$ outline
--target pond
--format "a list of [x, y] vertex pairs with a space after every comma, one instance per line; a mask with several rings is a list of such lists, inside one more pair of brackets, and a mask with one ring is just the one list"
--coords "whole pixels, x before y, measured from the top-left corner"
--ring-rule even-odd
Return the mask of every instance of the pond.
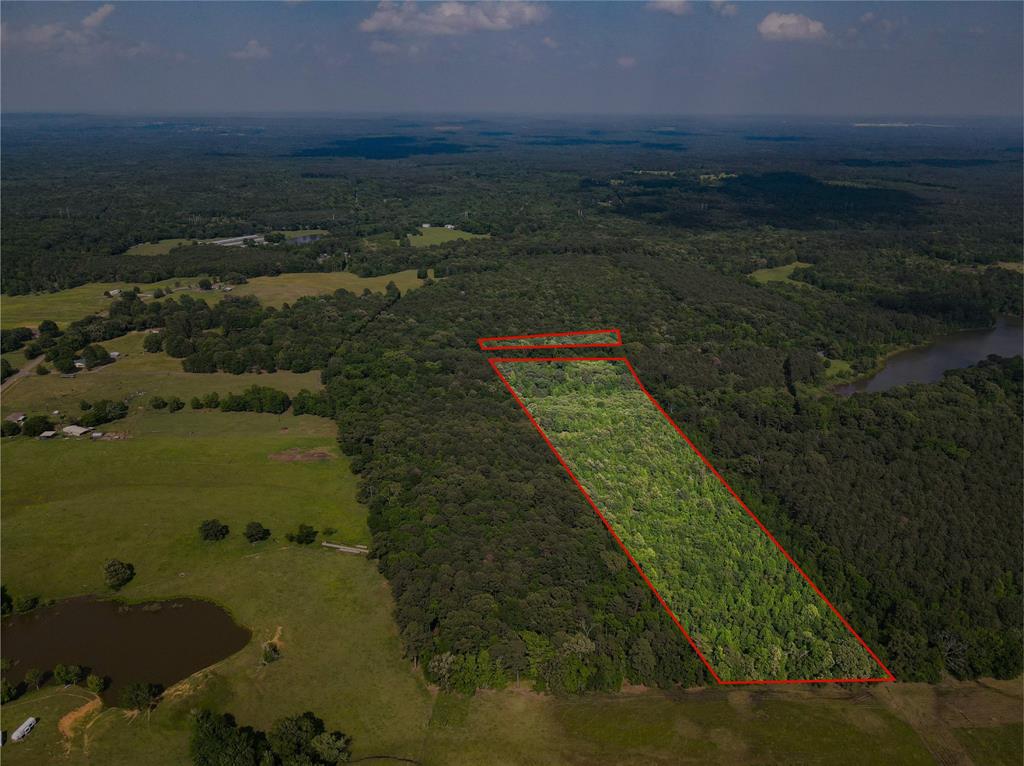
[[116, 601], [81, 597], [66, 600], [22, 614], [5, 617], [2, 622], [3, 657], [13, 664], [6, 677], [14, 684], [21, 682], [28, 668], [50, 671], [58, 664], [75, 664], [110, 679], [110, 685], [101, 696], [107, 704], [117, 704], [121, 691], [134, 681], [169, 686], [241, 650], [251, 639], [251, 632], [236, 624], [225, 610], [210, 602], [192, 599], [178, 599], [129, 605]]
[[993, 354], [1007, 357], [1022, 354], [1024, 343], [1024, 322], [1018, 318], [1003, 317], [999, 319], [994, 327], [978, 330], [964, 331], [940, 337], [928, 345], [898, 353], [887, 360], [883, 369], [870, 377], [834, 388], [835, 393], [845, 396], [860, 392], [879, 392], [910, 383], [929, 383], [939, 381], [947, 370], [968, 367]]

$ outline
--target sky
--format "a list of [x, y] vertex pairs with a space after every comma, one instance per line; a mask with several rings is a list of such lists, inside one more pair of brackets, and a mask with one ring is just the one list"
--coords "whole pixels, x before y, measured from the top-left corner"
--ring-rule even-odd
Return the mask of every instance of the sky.
[[273, 113], [432, 113], [780, 115], [1022, 115], [1024, 2], [758, 2], [119, 2], [3, 2], [0, 6], [0, 105], [4, 112], [70, 112], [150, 114]]

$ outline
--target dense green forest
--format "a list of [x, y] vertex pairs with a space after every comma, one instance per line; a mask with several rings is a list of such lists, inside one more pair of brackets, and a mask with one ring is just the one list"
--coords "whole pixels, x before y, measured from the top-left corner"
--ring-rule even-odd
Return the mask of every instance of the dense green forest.
[[[364, 275], [433, 268], [436, 280], [409, 294], [308, 296], [277, 309], [229, 296], [213, 307], [193, 298], [115, 300], [110, 313], [37, 338], [7, 333], [4, 340], [66, 368], [81, 349], [132, 330], [157, 329], [147, 350], [178, 357], [189, 372], [321, 369], [325, 391], [295, 396], [294, 409], [335, 418], [369, 510], [376, 559], [391, 585], [405, 651], [439, 685], [466, 690], [526, 676], [555, 693], [618, 688], [624, 680], [659, 686], [707, 684], [709, 675], [489, 368], [478, 337], [620, 326], [628, 355], [647, 386], [900, 680], [1019, 675], [1022, 614], [1021, 361], [997, 359], [949, 374], [940, 382], [842, 398], [829, 393], [831, 369], [870, 372], [885, 353], [958, 329], [989, 326], [1001, 314], [1021, 315], [1022, 274], [997, 264], [1021, 260], [1021, 167], [1010, 137], [997, 131], [939, 139], [910, 132], [886, 142], [839, 130], [806, 142], [750, 141], [743, 137], [772, 135], [771, 127], [701, 125], [668, 143], [648, 125], [614, 125], [596, 138], [580, 127], [467, 124], [463, 134], [438, 140], [431, 125], [271, 121], [260, 128], [246, 124], [85, 125], [68, 118], [73, 128], [6, 124], [1, 277], [7, 294], [51, 290], [95, 280], [244, 275], [346, 269]], [[331, 233], [313, 244], [241, 248], [184, 246], [163, 257], [122, 256], [130, 245], [166, 237], [197, 238], [316, 227]], [[422, 223], [450, 224], [491, 237], [416, 249], [401, 244]], [[749, 273], [797, 261], [806, 264], [784, 282], [757, 284]], [[411, 140], [359, 143], [359, 137], [399, 134]]]
[[778, 679], [840, 678], [875, 678], [887, 676], [845, 627], [645, 395], [624, 363], [608, 361], [500, 363], [495, 365], [546, 434], [721, 679], [732, 681]]

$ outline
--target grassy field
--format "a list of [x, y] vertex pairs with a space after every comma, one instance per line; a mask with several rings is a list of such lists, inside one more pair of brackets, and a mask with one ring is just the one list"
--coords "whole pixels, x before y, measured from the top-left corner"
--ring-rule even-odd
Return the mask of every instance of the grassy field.
[[170, 238], [151, 242], [139, 243], [129, 248], [124, 254], [134, 256], [153, 256], [169, 254], [174, 248], [184, 245], [189, 245], [193, 240], [182, 238]]
[[[190, 244], [193, 240], [185, 238], [170, 238], [156, 241], [137, 244], [128, 249], [124, 254], [134, 256], [152, 256], [169, 254], [176, 247]], [[322, 229], [308, 229], [306, 230], [294, 230], [275, 232], [283, 234], [289, 240], [309, 236], [322, 236], [330, 233]]]
[[761, 269], [754, 271], [749, 276], [759, 283], [780, 282], [786, 282], [799, 285], [807, 286], [806, 283], [796, 282], [790, 278], [794, 271], [798, 268], [808, 267], [813, 264], [796, 261], [789, 264], [777, 267]]
[[[180, 361], [163, 353], [149, 354], [142, 350], [144, 334], [136, 333], [102, 343], [108, 351], [120, 351], [123, 357], [112, 364], [76, 374], [73, 378], [64, 378], [54, 372], [46, 376], [30, 375], [13, 383], [5, 390], [0, 412], [22, 411], [30, 413], [50, 412], [54, 410], [71, 413], [79, 412], [79, 401], [105, 398], [118, 400], [139, 394], [133, 403], [133, 407], [144, 406], [152, 395], [170, 396], [177, 395], [188, 401], [191, 397], [216, 391], [221, 394], [240, 391], [254, 383], [281, 389], [292, 395], [302, 388], [316, 391], [320, 386], [318, 371], [300, 374], [284, 371], [275, 373], [234, 375], [228, 373], [194, 374], [183, 372]], [[9, 355], [13, 364], [18, 367], [25, 362], [20, 350]], [[109, 426], [109, 430], [121, 430], [120, 422]]]
[[441, 244], [461, 239], [466, 239], [485, 238], [490, 235], [480, 235], [467, 232], [456, 229], [452, 230], [446, 229], [442, 227], [434, 227], [427, 229], [420, 229], [416, 235], [410, 235], [408, 238], [412, 247], [427, 247]]
[[[177, 688], [150, 718], [131, 721], [110, 710], [88, 729], [88, 739], [73, 737], [66, 743], [57, 728], [58, 717], [75, 703], [56, 695], [38, 709], [32, 699], [54, 692], [51, 687], [3, 710], [7, 727], [26, 710], [44, 715], [37, 740], [4, 754], [7, 763], [49, 763], [70, 744], [72, 763], [135, 764], [180, 764], [187, 761], [187, 710], [201, 703], [235, 711], [241, 721], [265, 727], [282, 714], [310, 709], [357, 738], [359, 753], [417, 754], [429, 716], [430, 694], [409, 663], [402, 660], [387, 586], [368, 559], [287, 544], [283, 534], [301, 522], [339, 530], [331, 538], [352, 543], [369, 543], [364, 508], [355, 501], [355, 481], [334, 446], [334, 424], [318, 418], [194, 412], [132, 414], [123, 428], [132, 438], [117, 442], [13, 440], [3, 444], [3, 582], [14, 592], [52, 598], [103, 591], [101, 565], [112, 555], [134, 563], [138, 573], [122, 595], [133, 600], [189, 595], [211, 599], [225, 606], [255, 637], [247, 648]], [[233, 534], [221, 544], [203, 544], [196, 531], [200, 520], [215, 516], [230, 526]], [[312, 462], [276, 462], [268, 456], [290, 449], [329, 451], [335, 459]], [[248, 520], [259, 520], [273, 531], [273, 539], [253, 548], [239, 534]], [[270, 666], [259, 666], [260, 643], [279, 635], [284, 658]], [[55, 540], [75, 541], [53, 554]]]
[[1002, 261], [995, 264], [999, 267], [1010, 270], [1024, 273], [1024, 261]]
[[[60, 292], [0, 297], [0, 326], [7, 328], [25, 326], [34, 327], [47, 318], [62, 326], [89, 315], [105, 311], [112, 300], [102, 294], [112, 289], [130, 289], [133, 285], [125, 283], [91, 283]], [[365, 288], [381, 293], [389, 281], [394, 281], [403, 292], [421, 285], [414, 269], [381, 276], [365, 278], [346, 272], [287, 273], [274, 277], [257, 277], [233, 289], [231, 295], [255, 295], [269, 305], [279, 306], [304, 295], [328, 293], [343, 288], [360, 294]], [[175, 296], [185, 292], [195, 297], [200, 297], [213, 305], [227, 294], [219, 291], [202, 291], [193, 286], [198, 276], [139, 285], [145, 299], [157, 288], [168, 289], [178, 284], [186, 290], [175, 290]]]
[[342, 288], [358, 294], [365, 289], [382, 293], [389, 282], [394, 281], [397, 287], [404, 293], [421, 285], [423, 280], [417, 279], [417, 270], [407, 270], [377, 277], [360, 277], [349, 272], [331, 272], [293, 273], [283, 274], [273, 277], [261, 277], [250, 279], [248, 284], [237, 286], [231, 294], [236, 295], [254, 295], [267, 305], [280, 306], [284, 303], [293, 302], [301, 296], [330, 293]]

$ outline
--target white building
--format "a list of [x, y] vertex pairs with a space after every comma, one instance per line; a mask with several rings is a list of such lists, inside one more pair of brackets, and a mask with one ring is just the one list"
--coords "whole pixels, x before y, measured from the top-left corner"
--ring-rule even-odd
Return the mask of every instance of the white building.
[[65, 435], [69, 436], [78, 437], [86, 434], [93, 430], [91, 427], [83, 427], [75, 425], [64, 426], [62, 430]]

